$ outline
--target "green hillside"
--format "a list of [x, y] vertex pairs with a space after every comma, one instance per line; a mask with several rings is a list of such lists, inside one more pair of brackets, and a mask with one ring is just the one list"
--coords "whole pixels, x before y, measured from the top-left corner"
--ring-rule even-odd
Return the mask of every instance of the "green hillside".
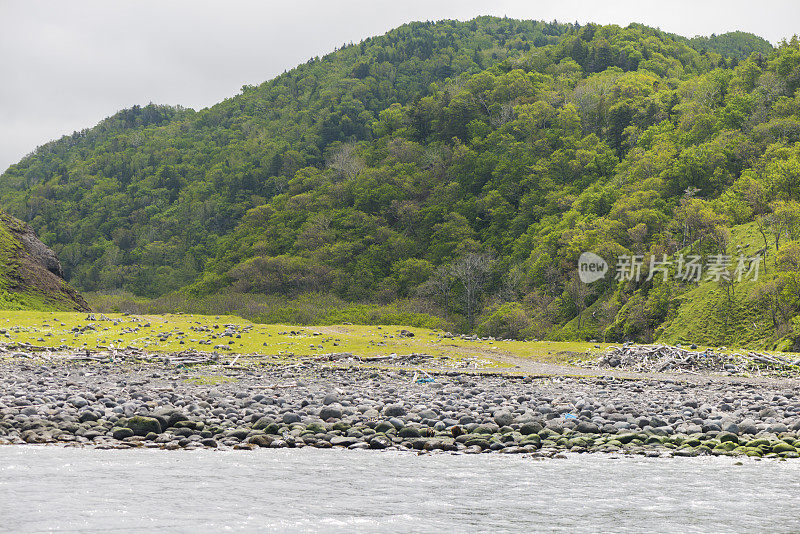
[[340, 144], [369, 138], [377, 114], [394, 103], [406, 104], [428, 93], [430, 85], [464, 73], [471, 73], [555, 41], [571, 27], [566, 25], [504, 19], [484, 18], [469, 22], [414, 23], [314, 59], [258, 86], [244, 86], [241, 94], [199, 112], [152, 105], [121, 111], [96, 127], [45, 145], [0, 176], [0, 198], [5, 209], [31, 223], [40, 235], [60, 256], [68, 279], [83, 291], [124, 289], [138, 295], [157, 296], [193, 282], [213, 253], [217, 238], [231, 231], [247, 210], [263, 204], [282, 191], [297, 171], [310, 165], [323, 166], [334, 157]]
[[[44, 146], [0, 177], [0, 201], [14, 213], [26, 218], [60, 254], [70, 278], [80, 289], [159, 298], [148, 305], [177, 307], [224, 302], [225, 309], [263, 320], [287, 320], [276, 301], [314, 321], [313, 303], [339, 302], [410, 314], [438, 315], [454, 328], [502, 337], [664, 340], [717, 343], [730, 339], [746, 344], [794, 343], [794, 319], [800, 312], [796, 275], [800, 270], [800, 202], [800, 48], [796, 38], [774, 50], [763, 40], [742, 32], [691, 40], [644, 26], [564, 25], [486, 17], [472, 21], [411, 24], [308, 63], [211, 108], [199, 112], [153, 106], [121, 112], [94, 129]], [[767, 274], [754, 282], [679, 282], [674, 272], [633, 280], [604, 279], [587, 286], [576, 278], [579, 254], [590, 250], [607, 259], [613, 272], [620, 256], [751, 254], [764, 247], [767, 243]]]

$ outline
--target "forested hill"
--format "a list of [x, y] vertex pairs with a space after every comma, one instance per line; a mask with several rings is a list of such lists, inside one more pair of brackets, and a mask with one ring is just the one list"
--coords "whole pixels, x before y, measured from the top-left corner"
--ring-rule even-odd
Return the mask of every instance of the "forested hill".
[[[201, 112], [152, 106], [122, 112], [94, 129], [44, 146], [0, 178], [4, 206], [28, 220], [57, 249], [74, 282], [85, 290], [123, 290], [154, 297], [178, 288], [197, 297], [230, 292], [287, 296], [330, 293], [349, 301], [394, 303], [440, 315], [461, 329], [514, 337], [679, 338], [697, 334], [679, 328], [700, 304], [716, 310], [702, 330], [715, 341], [734, 337], [744, 342], [791, 337], [800, 306], [793, 298], [792, 256], [800, 182], [800, 50], [796, 38], [775, 50], [748, 33], [688, 39], [643, 26], [583, 26], [484, 18], [472, 21], [411, 24], [307, 64]], [[720, 253], [737, 246], [742, 250], [771, 249], [769, 274], [757, 284], [723, 288], [662, 278], [580, 284], [574, 276], [579, 253], [590, 249], [610, 261], [626, 254]], [[746, 314], [760, 306], [770, 324], [757, 324]]]
[[[257, 87], [243, 87], [243, 93], [201, 112], [152, 105], [124, 110], [93, 128], [44, 145], [0, 177], [0, 201], [8, 211], [29, 222], [62, 259], [68, 280], [83, 290], [127, 290], [139, 295], [157, 296], [191, 283], [215, 253], [216, 239], [229, 233], [248, 209], [264, 204], [282, 190], [300, 168], [325, 166], [337, 153], [336, 144], [375, 138], [373, 128], [381, 111], [396, 103], [403, 105], [428, 95], [434, 83], [457, 80], [461, 74], [473, 74], [512, 58], [530, 56], [532, 50], [548, 50], [574, 43], [571, 53], [587, 73], [600, 71], [613, 64], [629, 70], [652, 52], [636, 42], [642, 30], [633, 28], [627, 36], [611, 28], [607, 37], [587, 38], [597, 27], [483, 17], [469, 22], [414, 23], [315, 59]], [[672, 58], [696, 52], [688, 46], [711, 51], [706, 63], [720, 63], [708, 42], [716, 42], [721, 36], [699, 43], [649, 30], [641, 35], [654, 40], [653, 52]], [[736, 33], [731, 40], [741, 43], [740, 49], [764, 45], [753, 36]]]
[[555, 42], [572, 27], [566, 25], [504, 19], [484, 18], [468, 22], [414, 23], [312, 60], [257, 87], [244, 86], [241, 94], [199, 112], [154, 105], [122, 111], [94, 128], [47, 144], [0, 176], [2, 206], [30, 223], [61, 256], [69, 280], [84, 290], [126, 289], [141, 295], [156, 296], [190, 283], [201, 271], [219, 236], [229, 233], [246, 210], [268, 201], [298, 170], [310, 165], [322, 165], [330, 157], [330, 144], [368, 138], [380, 111], [395, 103], [405, 104], [429, 92], [430, 85], [464, 73], [471, 73]]

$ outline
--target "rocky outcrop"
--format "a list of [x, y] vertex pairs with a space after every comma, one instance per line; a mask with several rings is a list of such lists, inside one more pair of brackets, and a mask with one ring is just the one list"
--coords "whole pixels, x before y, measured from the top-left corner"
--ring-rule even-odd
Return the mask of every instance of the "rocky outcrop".
[[30, 226], [7, 214], [0, 212], [0, 299], [16, 308], [45, 308], [52, 309], [90, 311], [89, 306], [80, 294], [68, 285], [63, 278], [63, 269], [54, 251], [40, 241]]

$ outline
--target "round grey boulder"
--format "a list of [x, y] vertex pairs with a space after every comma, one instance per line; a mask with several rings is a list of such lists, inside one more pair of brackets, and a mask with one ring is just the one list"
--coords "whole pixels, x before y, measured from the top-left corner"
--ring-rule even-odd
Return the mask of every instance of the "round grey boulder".
[[579, 421], [575, 427], [574, 430], [580, 433], [591, 433], [595, 434], [600, 432], [600, 428], [595, 424], [591, 422], [583, 421]]
[[511, 425], [514, 421], [514, 416], [509, 412], [505, 410], [499, 410], [493, 413], [493, 417], [496, 424], [501, 427]]
[[406, 415], [406, 411], [405, 407], [401, 404], [389, 404], [384, 408], [383, 412], [386, 416], [393, 417], [400, 417]]
[[295, 413], [291, 412], [287, 412], [283, 414], [283, 421], [285, 424], [289, 424], [296, 423], [300, 422], [301, 420], [300, 416]]
[[323, 420], [327, 421], [329, 419], [340, 419], [342, 416], [342, 412], [341, 405], [337, 404], [332, 404], [325, 406], [320, 410], [319, 417]]

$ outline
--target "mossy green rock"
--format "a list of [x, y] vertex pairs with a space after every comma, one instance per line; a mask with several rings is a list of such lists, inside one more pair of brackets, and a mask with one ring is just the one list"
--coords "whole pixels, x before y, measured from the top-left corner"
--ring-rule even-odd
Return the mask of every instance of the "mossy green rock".
[[722, 443], [728, 442], [739, 443], [738, 436], [732, 433], [723, 432], [718, 435], [716, 439]]
[[111, 432], [114, 439], [121, 440], [134, 435], [134, 432], [130, 428], [124, 427], [114, 427]]
[[406, 426], [398, 431], [397, 435], [402, 438], [419, 438], [421, 435], [418, 429], [414, 427]]
[[466, 440], [465, 445], [469, 447], [477, 445], [484, 449], [488, 449], [491, 445], [489, 441], [482, 436], [476, 436], [470, 438]]
[[543, 440], [556, 436], [559, 436], [559, 434], [551, 429], [547, 428], [544, 428], [538, 432], [538, 436]]
[[276, 435], [280, 433], [281, 427], [279, 424], [273, 422], [273, 423], [268, 424], [264, 429], [265, 433], [270, 434]]
[[237, 438], [238, 439], [243, 440], [247, 438], [250, 432], [250, 430], [243, 428], [236, 428], [230, 431], [225, 434], [229, 437]]
[[589, 443], [586, 439], [582, 438], [579, 438], [581, 437], [569, 440], [568, 445], [570, 448], [575, 447], [579, 447], [583, 448], [588, 447]]
[[253, 428], [257, 430], [262, 430], [274, 422], [273, 418], [266, 416], [260, 418], [253, 424]]
[[319, 423], [313, 422], [306, 426], [306, 430], [310, 431], [314, 433], [324, 433], [325, 431], [325, 427]]
[[176, 428], [188, 428], [194, 430], [201, 430], [204, 425], [202, 422], [186, 420], [187, 419], [178, 421], [171, 425]]
[[531, 446], [537, 448], [537, 449], [541, 447], [541, 442], [537, 440], [530, 440], [526, 439], [519, 443], [519, 445], [524, 447]]
[[382, 421], [376, 425], [375, 430], [378, 433], [385, 433], [394, 430], [394, 426], [390, 423], [386, 421]]
[[532, 444], [534, 444], [538, 446], [541, 444], [541, 438], [536, 434], [531, 434], [526, 436], [522, 439], [520, 443], [523, 445]]
[[773, 453], [796, 452], [795, 447], [784, 442], [778, 442], [772, 446], [772, 451]]
[[542, 428], [540, 424], [536, 423], [524, 423], [520, 428], [519, 432], [524, 435], [528, 435], [537, 434]]
[[178, 423], [189, 420], [188, 419], [185, 414], [178, 410], [160, 410], [150, 416], [160, 421], [162, 430], [165, 430], [170, 427], [174, 426]]
[[129, 418], [125, 426], [133, 431], [134, 435], [141, 436], [145, 436], [151, 432], [158, 434], [162, 432], [161, 426], [158, 420], [154, 418], [141, 416], [136, 416]]
[[710, 454], [712, 450], [709, 446], [702, 444], [700, 446], [696, 447], [696, 451], [700, 454]]
[[627, 433], [625, 434], [620, 434], [615, 437], [615, 440], [619, 442], [621, 444], [625, 444], [629, 443], [638, 438], [638, 435], [634, 433]]

